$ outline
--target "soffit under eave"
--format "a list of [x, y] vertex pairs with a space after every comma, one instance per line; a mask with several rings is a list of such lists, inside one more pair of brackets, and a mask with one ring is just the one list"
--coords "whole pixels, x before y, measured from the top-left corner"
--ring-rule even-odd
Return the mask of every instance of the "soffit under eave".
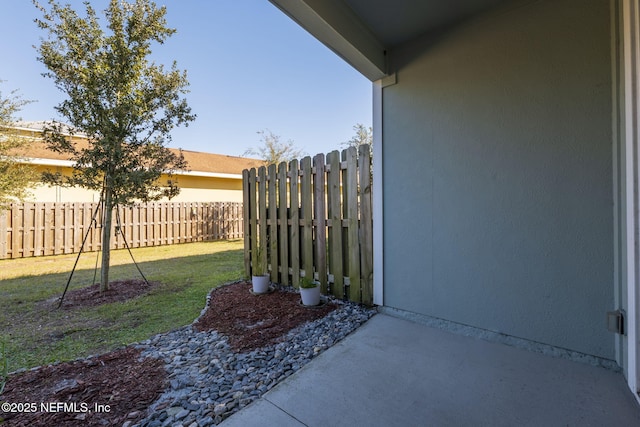
[[382, 44], [351, 9], [342, 0], [268, 0], [326, 46], [342, 58], [371, 81], [377, 80], [387, 75], [387, 68], [385, 48]]

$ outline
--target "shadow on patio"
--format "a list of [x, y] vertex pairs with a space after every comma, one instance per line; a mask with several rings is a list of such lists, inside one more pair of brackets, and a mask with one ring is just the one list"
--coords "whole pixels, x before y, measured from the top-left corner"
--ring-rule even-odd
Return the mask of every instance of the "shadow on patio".
[[348, 337], [328, 350], [268, 393], [264, 397], [222, 423], [225, 427], [264, 425], [295, 426], [398, 426], [421, 425], [446, 426], [625, 426], [640, 425], [640, 407], [629, 390], [622, 375], [606, 369], [535, 353], [508, 346], [454, 334], [380, 313]]

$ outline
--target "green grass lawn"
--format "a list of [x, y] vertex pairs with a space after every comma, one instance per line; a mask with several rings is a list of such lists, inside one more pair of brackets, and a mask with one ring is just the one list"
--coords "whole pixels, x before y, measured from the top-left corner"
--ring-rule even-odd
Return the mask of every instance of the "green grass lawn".
[[[241, 241], [196, 243], [133, 249], [134, 258], [149, 281], [156, 281], [162, 284], [148, 294], [125, 302], [108, 304], [92, 308], [57, 309], [54, 300], [61, 296], [76, 258], [76, 254], [0, 261], [0, 337], [6, 341], [9, 372], [22, 368], [28, 368], [58, 361], [64, 361], [108, 351], [121, 346], [147, 339], [155, 334], [172, 330], [191, 323], [200, 313], [206, 303], [206, 296], [211, 289], [224, 283], [243, 278], [243, 246]], [[110, 281], [141, 278], [126, 250], [118, 250], [111, 253]], [[74, 289], [89, 286], [93, 281], [97, 253], [82, 254], [70, 287]]]

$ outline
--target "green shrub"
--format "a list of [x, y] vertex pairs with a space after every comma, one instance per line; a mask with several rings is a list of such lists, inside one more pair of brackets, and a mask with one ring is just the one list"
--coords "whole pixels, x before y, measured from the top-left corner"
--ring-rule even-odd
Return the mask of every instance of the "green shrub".
[[319, 283], [311, 278], [306, 278], [308, 277], [302, 276], [300, 282], [300, 287], [305, 289], [314, 288], [319, 285]]

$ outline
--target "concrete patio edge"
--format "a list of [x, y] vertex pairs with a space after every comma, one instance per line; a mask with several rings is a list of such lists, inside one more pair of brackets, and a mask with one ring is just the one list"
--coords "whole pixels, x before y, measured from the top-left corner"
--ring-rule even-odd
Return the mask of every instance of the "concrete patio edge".
[[583, 363], [578, 363], [472, 337], [455, 334], [385, 314], [378, 314], [350, 335], [327, 350], [253, 403], [219, 424], [225, 427], [274, 425], [293, 426], [333, 426], [444, 425], [467, 426], [488, 425], [497, 426], [582, 425], [640, 425], [640, 408], [620, 373]]

